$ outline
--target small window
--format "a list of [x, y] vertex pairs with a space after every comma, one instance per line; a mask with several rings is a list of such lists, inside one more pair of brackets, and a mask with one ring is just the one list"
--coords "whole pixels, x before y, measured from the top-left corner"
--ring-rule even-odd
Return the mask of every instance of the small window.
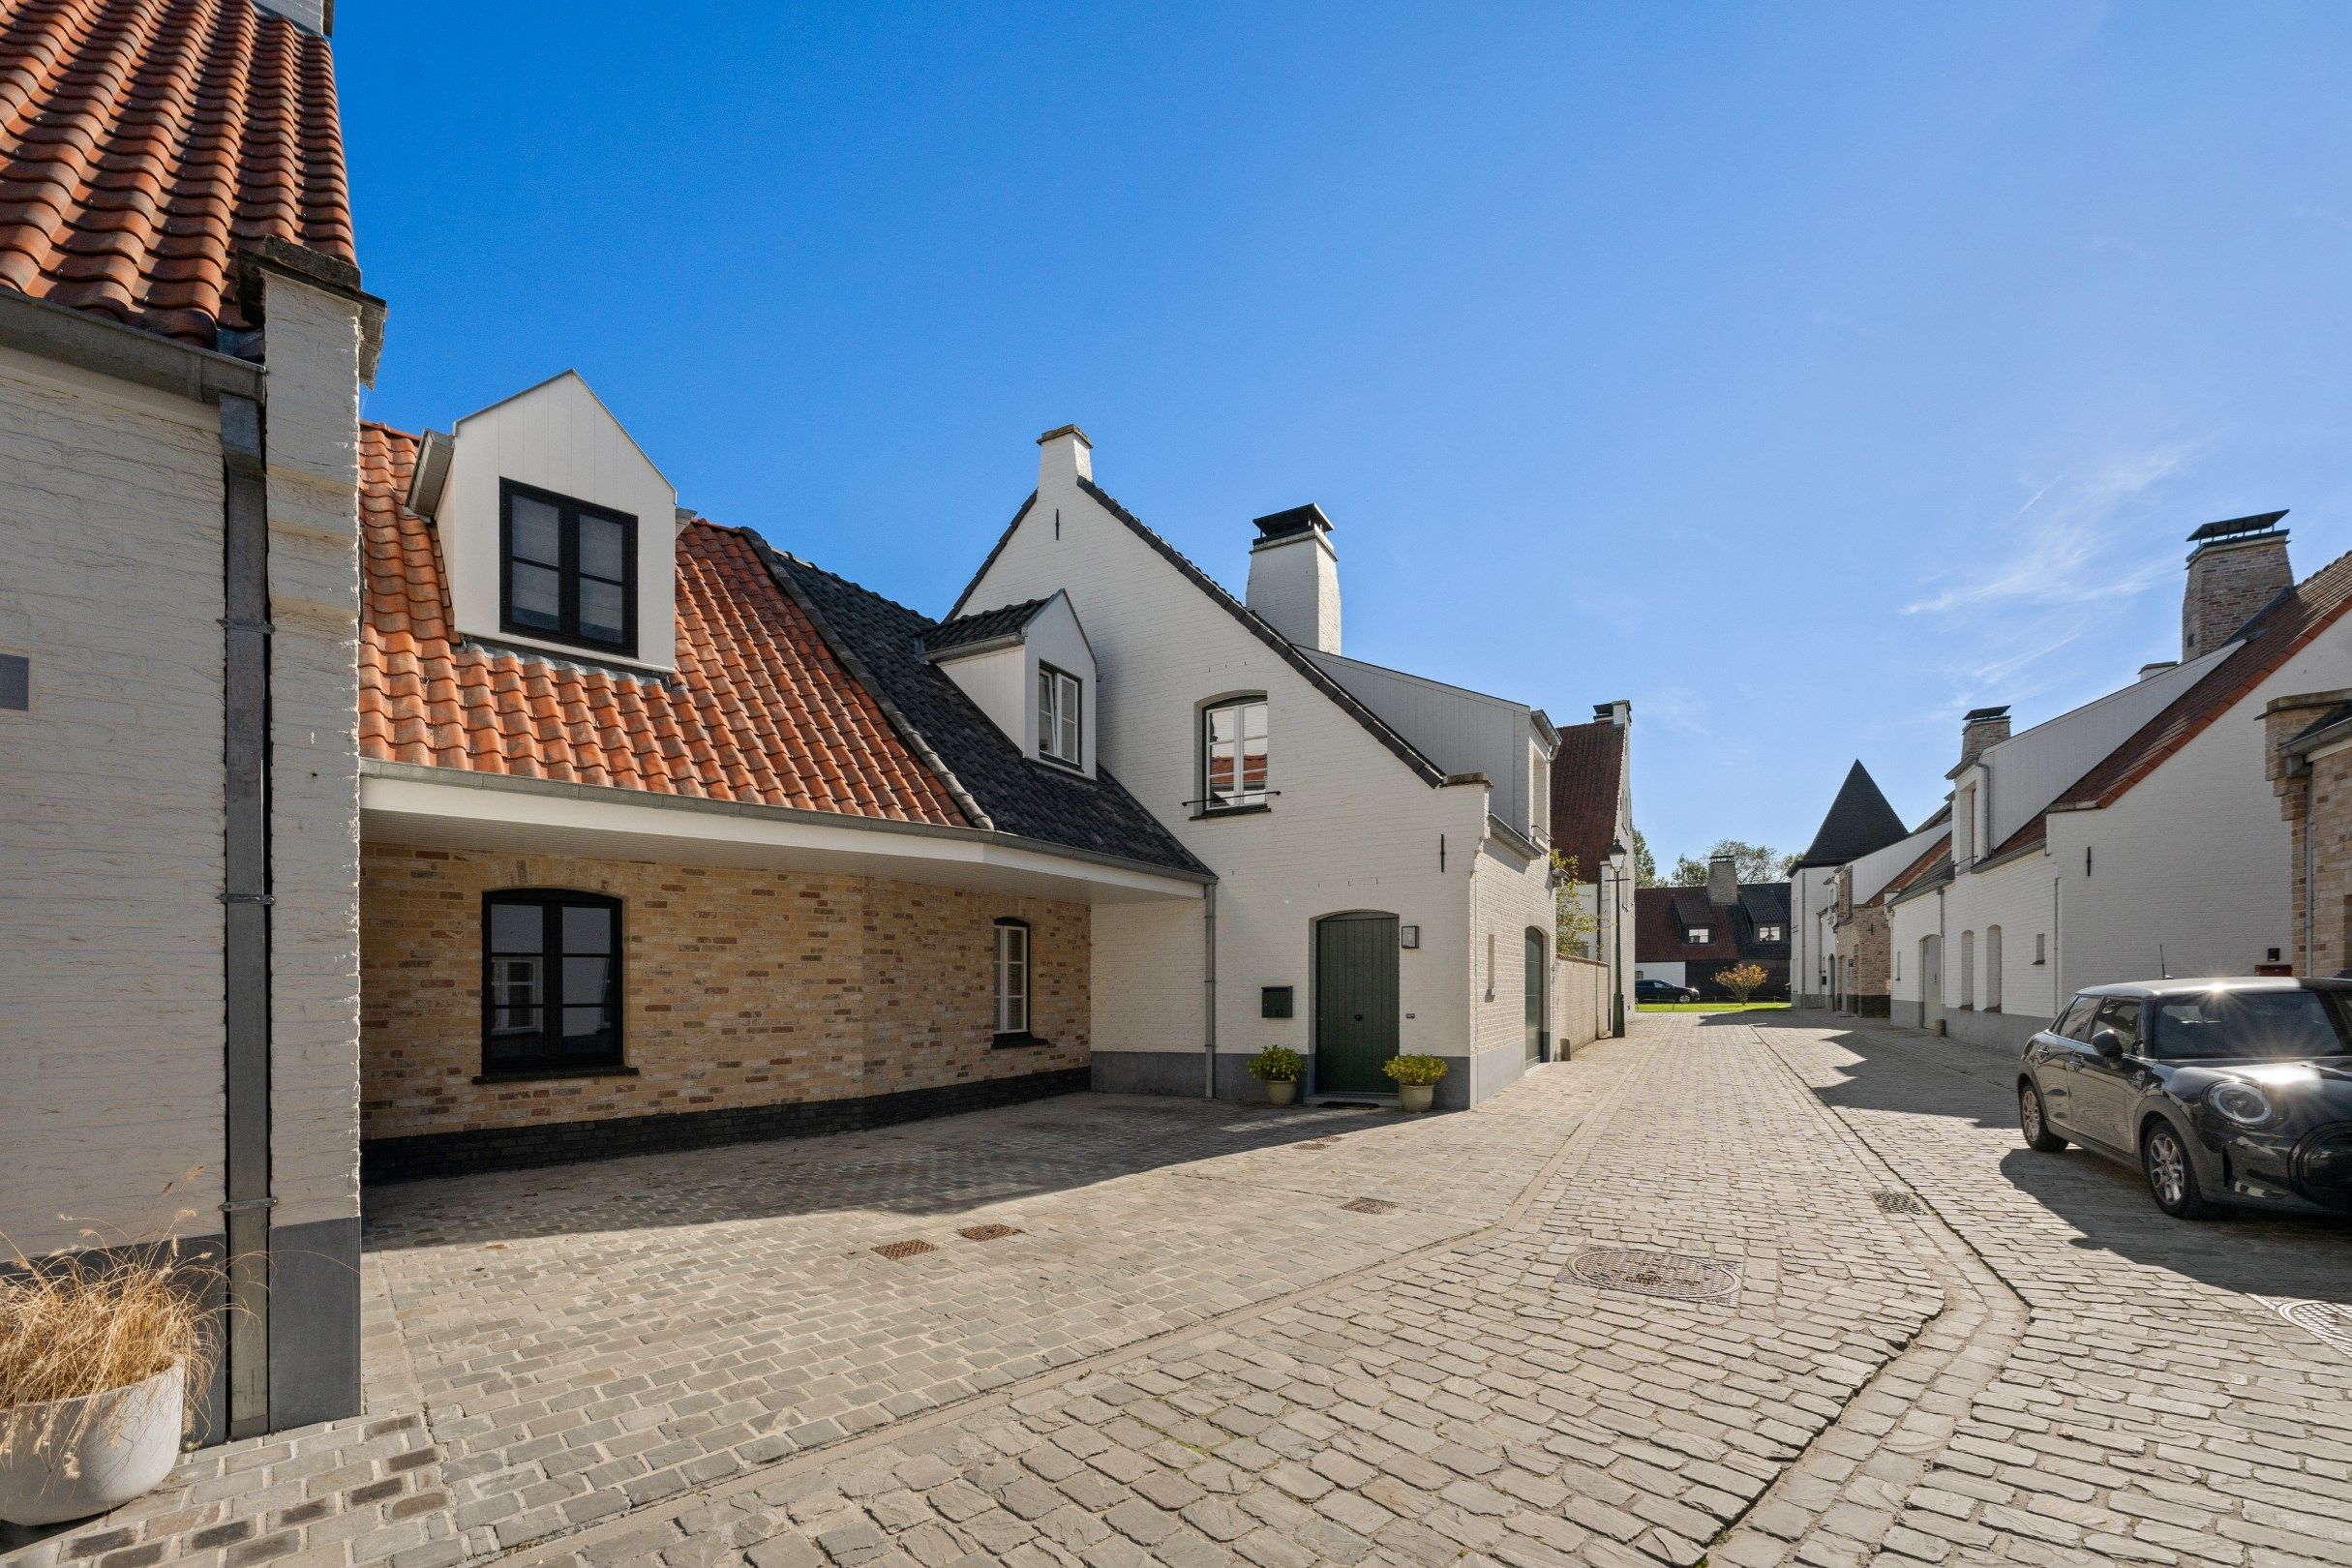
[[1685, 940], [1687, 945], [1698, 946], [1705, 945], [1711, 941], [1711, 928], [1702, 926], [1687, 928]]
[[516, 890], [484, 895], [484, 1073], [491, 1074], [618, 1067], [622, 1057], [620, 902], [598, 894], [555, 890]]
[[1026, 1037], [1030, 1032], [1030, 952], [1031, 927], [1023, 920], [1000, 920], [995, 926], [994, 976], [994, 1033], [999, 1037]]
[[1264, 805], [1269, 801], [1268, 706], [1264, 698], [1251, 698], [1211, 706], [1203, 714], [1203, 774], [1205, 810], [1213, 811]]
[[2004, 934], [2001, 925], [1989, 925], [1985, 932], [1985, 1011], [2002, 1011], [2004, 993]]
[[2033, 961], [2035, 965], [2039, 966], [2046, 964], [2046, 933], [2036, 932], [2035, 940], [2035, 956]]
[[1757, 940], [1762, 943], [1771, 944], [1786, 941], [1785, 927], [1777, 924], [1764, 924], [1757, 927]]
[[1083, 767], [1082, 733], [1082, 684], [1078, 678], [1051, 666], [1040, 664], [1039, 671], [1039, 750], [1042, 756], [1077, 769]]
[[509, 632], [580, 644], [625, 654], [636, 652], [636, 518], [509, 481], [501, 481], [501, 624]]

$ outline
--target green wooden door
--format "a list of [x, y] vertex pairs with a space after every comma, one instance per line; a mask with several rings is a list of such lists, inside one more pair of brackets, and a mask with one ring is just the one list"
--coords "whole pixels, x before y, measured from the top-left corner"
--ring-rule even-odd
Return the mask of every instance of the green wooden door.
[[1324, 920], [1316, 924], [1315, 1005], [1315, 1088], [1321, 1093], [1385, 1093], [1395, 1088], [1380, 1068], [1399, 1051], [1399, 933], [1397, 918], [1389, 915], [1346, 915]]
[[1546, 941], [1541, 931], [1530, 927], [1524, 934], [1524, 986], [1525, 1061], [1535, 1063], [1542, 1059], [1548, 1040], [1545, 984], [1548, 969]]

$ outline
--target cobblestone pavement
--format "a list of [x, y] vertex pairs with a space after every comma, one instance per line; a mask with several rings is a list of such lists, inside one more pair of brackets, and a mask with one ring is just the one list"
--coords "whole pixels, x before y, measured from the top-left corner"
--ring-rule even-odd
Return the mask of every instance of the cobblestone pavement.
[[2154, 1212], [2127, 1172], [2023, 1150], [2008, 1121], [2007, 1056], [1806, 1016], [1657, 1017], [1464, 1113], [1432, 1118], [1089, 1096], [863, 1134], [381, 1189], [369, 1193], [366, 1417], [200, 1453], [140, 1504], [11, 1553], [7, 1568], [145, 1568], [160, 1562], [446, 1565], [497, 1556], [580, 1568], [922, 1564], [1697, 1563], [2132, 1562], [2352, 1563], [2352, 1362], [2248, 1294], [2342, 1300], [2352, 1293], [2352, 1229], [2332, 1222], [2178, 1226]]

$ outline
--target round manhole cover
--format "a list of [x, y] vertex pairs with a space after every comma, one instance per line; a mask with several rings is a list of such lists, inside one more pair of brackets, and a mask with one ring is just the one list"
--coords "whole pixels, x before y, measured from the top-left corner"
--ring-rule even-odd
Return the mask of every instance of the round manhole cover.
[[1589, 1248], [1572, 1257], [1568, 1271], [1580, 1282], [1597, 1288], [1673, 1299], [1705, 1302], [1725, 1300], [1736, 1295], [1741, 1279], [1737, 1265], [1702, 1255], [1640, 1249]]

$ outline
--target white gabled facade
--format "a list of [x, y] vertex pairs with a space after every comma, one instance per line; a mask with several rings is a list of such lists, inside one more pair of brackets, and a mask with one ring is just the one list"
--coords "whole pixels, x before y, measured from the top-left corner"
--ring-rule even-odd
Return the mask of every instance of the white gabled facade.
[[[1095, 666], [1094, 733], [1099, 762], [1218, 875], [1205, 943], [1201, 909], [1133, 904], [1098, 910], [1093, 957], [1096, 1083], [1107, 1089], [1253, 1095], [1243, 1064], [1264, 1045], [1315, 1049], [1315, 923], [1326, 916], [1376, 911], [1399, 922], [1397, 1048], [1450, 1058], [1438, 1103], [1468, 1103], [1524, 1071], [1530, 931], [1545, 936], [1535, 983], [1550, 1001], [1543, 1027], [1556, 1035], [1557, 986], [1547, 831], [1552, 727], [1532, 709], [1339, 657], [1336, 562], [1320, 514], [1293, 513], [1252, 561], [1251, 589], [1288, 621], [1295, 645], [1211, 585], [1092, 486], [1091, 444], [1072, 428], [1042, 437], [1039, 489], [951, 612], [957, 617], [1064, 594], [1083, 626]], [[1208, 709], [1235, 698], [1264, 699], [1268, 794], [1245, 810], [1209, 810], [1202, 739]]]

